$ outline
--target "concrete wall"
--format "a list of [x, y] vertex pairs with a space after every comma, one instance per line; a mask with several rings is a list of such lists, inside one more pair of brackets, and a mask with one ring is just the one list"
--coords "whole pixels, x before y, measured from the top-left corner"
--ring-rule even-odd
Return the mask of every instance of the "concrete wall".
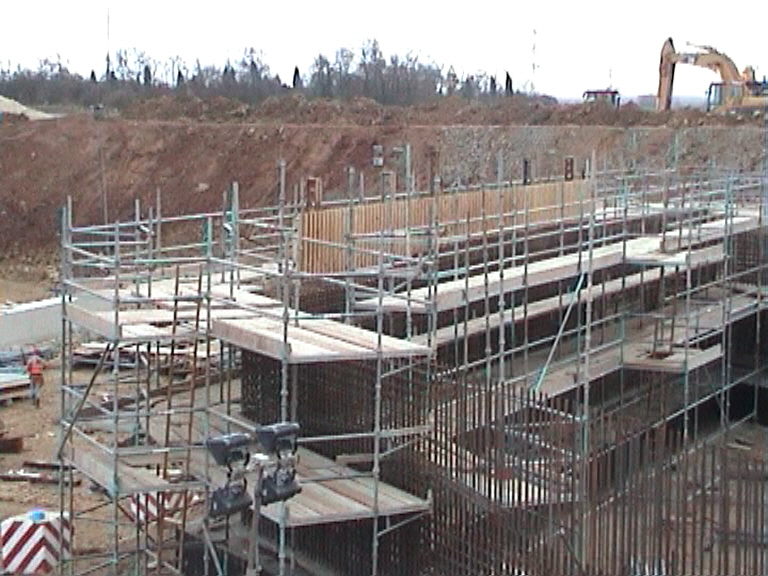
[[58, 339], [61, 333], [61, 298], [50, 298], [42, 300], [17, 305], [0, 312], [0, 349], [10, 349], [29, 344], [35, 344]]

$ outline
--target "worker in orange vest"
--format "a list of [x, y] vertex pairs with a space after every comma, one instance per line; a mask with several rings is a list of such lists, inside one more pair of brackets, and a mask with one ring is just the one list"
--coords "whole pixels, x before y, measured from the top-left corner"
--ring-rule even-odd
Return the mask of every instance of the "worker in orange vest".
[[27, 361], [26, 368], [32, 382], [35, 405], [39, 407], [39, 390], [44, 384], [43, 369], [44, 371], [44, 363], [42, 359], [35, 354], [32, 354]]

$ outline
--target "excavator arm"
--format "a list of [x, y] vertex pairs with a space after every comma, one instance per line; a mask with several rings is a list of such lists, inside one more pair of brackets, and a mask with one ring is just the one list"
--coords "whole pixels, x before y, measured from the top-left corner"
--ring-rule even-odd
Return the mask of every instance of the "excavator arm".
[[665, 111], [671, 108], [672, 92], [676, 62], [674, 56], [676, 53], [672, 39], [668, 38], [663, 45], [661, 55], [659, 69], [659, 84], [657, 92], [656, 107], [657, 111]]
[[690, 64], [696, 66], [706, 68], [718, 73], [723, 83], [742, 83], [744, 79], [731, 59], [726, 55], [709, 46], [696, 47], [703, 51], [692, 53], [682, 53], [676, 52], [672, 39], [668, 38], [662, 47], [659, 71], [659, 85], [657, 93], [657, 111], [669, 110], [671, 106], [675, 67], [678, 63]]

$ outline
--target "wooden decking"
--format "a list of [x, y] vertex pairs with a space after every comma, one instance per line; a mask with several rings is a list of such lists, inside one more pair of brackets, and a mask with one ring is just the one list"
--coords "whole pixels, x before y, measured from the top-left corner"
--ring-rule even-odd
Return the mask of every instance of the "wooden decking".
[[[286, 526], [297, 527], [374, 518], [374, 480], [370, 477], [343, 478], [355, 474], [354, 470], [301, 447], [298, 452], [299, 464], [297, 469], [299, 481], [302, 485], [302, 492], [286, 503]], [[429, 511], [431, 503], [383, 482], [379, 482], [378, 493], [378, 516], [392, 516]], [[263, 516], [276, 523], [280, 521], [282, 505], [275, 503], [262, 509]], [[323, 478], [309, 482], [302, 482], [302, 478]]]
[[[107, 340], [125, 343], [151, 341], [192, 340], [206, 333], [206, 323], [210, 317], [209, 335], [233, 344], [241, 348], [294, 364], [329, 362], [348, 360], [375, 360], [379, 354], [386, 359], [425, 356], [430, 352], [426, 346], [383, 335], [380, 340], [375, 332], [333, 320], [318, 318], [288, 308], [288, 313], [291, 318], [286, 335], [284, 331], [284, 306], [282, 302], [244, 289], [235, 289], [225, 284], [216, 284], [211, 288], [212, 302], [210, 313], [203, 307], [200, 311], [194, 302], [186, 301], [174, 306], [174, 289], [168, 290], [168, 280], [153, 284], [151, 301], [145, 300], [143, 308], [136, 308], [132, 303], [138, 297], [124, 291], [121, 296], [129, 302], [126, 309], [101, 311], [88, 309], [85, 305], [69, 304], [66, 309], [67, 318]], [[179, 292], [184, 297], [194, 296], [194, 292], [187, 283]]]
[[[286, 526], [298, 527], [373, 518], [375, 507], [379, 516], [395, 516], [429, 511], [431, 505], [428, 500], [408, 493], [385, 482], [378, 482], [378, 499], [374, 499], [374, 483], [373, 478], [321, 455], [304, 447], [300, 447], [297, 454], [297, 474], [303, 490], [286, 504]], [[67, 459], [87, 477], [111, 494], [121, 497], [137, 493], [181, 490], [179, 486], [164, 480], [155, 473], [155, 467], [162, 466], [165, 458], [163, 448], [151, 452], [130, 447], [119, 448], [116, 469], [114, 455], [105, 448], [83, 438], [73, 437], [74, 451], [66, 450]], [[191, 476], [202, 485], [207, 483], [214, 488], [225, 485], [227, 472], [226, 468], [218, 466], [209, 458], [206, 466], [206, 450], [203, 445], [206, 435], [206, 424], [200, 412], [192, 421], [191, 436], [187, 436], [190, 413], [182, 412], [173, 415], [169, 430], [164, 416], [153, 416], [150, 431], [152, 439], [162, 439], [168, 434], [170, 445], [177, 446], [168, 461], [172, 467], [183, 467], [188, 452], [177, 447], [187, 444], [193, 446], [189, 452]], [[228, 422], [214, 411], [210, 411], [208, 424], [210, 434], [224, 434], [230, 431]], [[273, 504], [262, 508], [263, 517], [278, 523], [283, 515], [281, 504]], [[173, 401], [175, 406], [189, 401], [189, 394], [183, 393]], [[255, 476], [253, 470], [246, 475], [250, 487], [255, 486]], [[206, 401], [199, 393], [195, 398], [195, 405], [202, 408]], [[159, 411], [168, 408], [164, 400], [155, 406]]]
[[76, 442], [71, 450], [67, 450], [66, 460], [78, 470], [113, 496], [123, 497], [131, 494], [171, 489], [173, 485], [148, 469], [129, 465], [122, 459], [115, 460], [113, 456], [95, 444], [81, 440]]
[[[438, 284], [434, 301], [438, 312], [455, 309], [470, 303], [481, 301], [486, 297], [498, 297], [503, 288], [504, 293], [514, 292], [526, 286], [533, 287], [573, 277], [586, 268], [588, 253], [584, 245], [581, 251], [530, 263], [527, 267], [520, 265], [506, 267], [503, 272], [503, 281], [499, 271], [489, 273], [486, 280], [484, 274], [477, 274], [465, 279], [453, 280]], [[676, 251], [670, 251], [668, 239], [662, 251], [662, 236], [641, 237], [597, 247], [592, 250], [592, 269], [597, 270], [609, 268], [625, 262], [656, 266], [678, 266], [693, 265], [722, 259], [722, 248], [710, 247], [695, 251], [688, 258], [687, 239], [687, 228], [681, 234], [687, 242]], [[720, 220], [702, 224], [703, 232], [697, 231], [691, 238], [691, 247], [720, 239], [727, 233], [741, 233], [758, 228], [758, 219], [752, 216], [740, 216], [728, 221]], [[404, 298], [385, 296], [382, 302], [384, 310], [390, 312], [405, 312], [410, 304], [413, 313], [427, 313], [428, 307], [422, 303], [428, 301], [432, 287], [426, 287], [411, 291], [412, 303]], [[371, 298], [362, 301], [357, 305], [362, 309], [377, 309], [379, 299]], [[669, 232], [668, 236], [677, 238], [674, 232]]]
[[[502, 322], [506, 325], [512, 321], [519, 322], [523, 321], [526, 313], [529, 320], [554, 312], [567, 307], [574, 296], [571, 294], [564, 294], [561, 298], [556, 296], [532, 302], [526, 306], [520, 305], [511, 310], [505, 310], [503, 314], [495, 313], [488, 318], [487, 328], [491, 330], [497, 330]], [[455, 327], [451, 325], [436, 330], [431, 340], [428, 334], [423, 334], [412, 337], [411, 342], [423, 345], [427, 345], [430, 340], [433, 347], [437, 348], [486, 332], [486, 317], [470, 319], [465, 323], [458, 323]], [[606, 282], [595, 288], [595, 297], [610, 296], [625, 290], [629, 290], [644, 283], [658, 281], [660, 274], [659, 269], [652, 269], [639, 273]], [[582, 289], [580, 301], [584, 301], [586, 297], [586, 291]]]
[[[376, 333], [356, 327], [329, 320], [313, 319], [290, 322], [287, 331], [287, 347], [284, 338], [284, 326], [282, 322], [273, 318], [262, 317], [236, 320], [213, 320], [211, 324], [211, 335], [247, 350], [260, 353], [278, 360], [283, 359], [290, 364], [299, 364], [356, 360], [376, 360], [378, 353], [378, 337]], [[383, 335], [381, 335], [381, 354], [383, 358], [398, 358], [422, 356], [428, 355], [429, 350], [426, 346]]]
[[[623, 367], [630, 369], [674, 373], [682, 373], [687, 370], [695, 370], [718, 359], [723, 355], [721, 345], [715, 345], [701, 350], [693, 344], [689, 346], [687, 360], [685, 356], [685, 342], [688, 337], [692, 341], [700, 340], [722, 329], [724, 322], [723, 304], [719, 301], [711, 302], [699, 301], [688, 331], [688, 336], [684, 326], [679, 327], [672, 339], [672, 354], [662, 358], [651, 355], [655, 328], [653, 323], [636, 328], [629, 328], [626, 333], [624, 346], [616, 345], [590, 355], [590, 380], [605, 376]], [[575, 389], [584, 381], [584, 365], [579, 366], [574, 362], [570, 362], [547, 373], [539, 389], [545, 394], [556, 396]], [[731, 298], [730, 323], [757, 312], [757, 299], [749, 296], [741, 295]], [[684, 303], [678, 303], [678, 310], [683, 309]], [[581, 376], [577, 378], [577, 368]]]
[[[354, 470], [301, 447], [298, 452], [298, 478], [303, 490], [286, 504], [286, 526], [297, 527], [373, 518], [376, 500], [379, 516], [393, 516], [429, 511], [430, 501], [410, 494], [384, 482], [378, 482], [378, 501], [374, 496], [374, 479], [369, 476], [364, 477]], [[174, 484], [164, 480], [146, 467], [161, 464], [162, 454], [120, 458], [115, 469], [115, 461], [108, 453], [87, 443], [78, 442], [72, 453], [71, 463], [81, 472], [112, 495], [121, 497], [137, 493], [174, 490]], [[193, 451], [192, 456], [192, 474], [201, 479], [205, 478], [204, 457], [200, 451]], [[282, 504], [276, 503], [262, 508], [262, 516], [278, 524], [282, 514]], [[226, 472], [211, 462], [209, 472], [213, 487], [222, 486], [226, 480]], [[247, 476], [250, 486], [254, 486], [255, 479], [252, 473]]]

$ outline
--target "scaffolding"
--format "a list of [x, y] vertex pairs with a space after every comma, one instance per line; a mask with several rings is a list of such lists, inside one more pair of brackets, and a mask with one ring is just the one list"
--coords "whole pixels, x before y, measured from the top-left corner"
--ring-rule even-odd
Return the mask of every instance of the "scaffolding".
[[[341, 279], [299, 271], [298, 209], [285, 201], [285, 171], [281, 163], [279, 174], [281, 204], [273, 210], [239, 210], [237, 186], [226, 192], [221, 213], [159, 218], [160, 200], [144, 214], [137, 202], [134, 221], [105, 226], [73, 226], [71, 204], [66, 208], [62, 229], [63, 309], [64, 313], [61, 384], [62, 435], [59, 454], [63, 462], [105, 491], [104, 509], [79, 511], [72, 487], [62, 481], [61, 508], [77, 524], [97, 521], [109, 527], [109, 552], [75, 556], [67, 569], [74, 574], [102, 569], [185, 572], [190, 540], [202, 544], [205, 571], [211, 558], [217, 574], [228, 571], [223, 559], [238, 547], [229, 545], [247, 532], [241, 522], [212, 523], [206, 513], [211, 490], [226, 481], [225, 471], [211, 463], [204, 441], [214, 435], [239, 431], [255, 434], [259, 424], [299, 419], [299, 377], [337, 363], [365, 363], [374, 365], [368, 430], [317, 435], [308, 426], [299, 442], [299, 477], [304, 491], [289, 504], [267, 505], [260, 514], [277, 526], [277, 561], [280, 574], [295, 564], [286, 547], [287, 535], [299, 527], [372, 519], [372, 573], [376, 573], [379, 536], [429, 512], [430, 503], [426, 493], [416, 496], [382, 481], [379, 462], [430, 430], [415, 411], [408, 426], [382, 426], [383, 391], [404, 371], [429, 374], [429, 348], [383, 334], [383, 314], [374, 314], [374, 331], [356, 326], [356, 312], [309, 313], [301, 310], [302, 284], [328, 284], [314, 287], [315, 294], [335, 289], [383, 295], [385, 277], [399, 278], [401, 269], [424, 265], [424, 260], [379, 253], [378, 286], [357, 285], [353, 274]], [[267, 416], [267, 401], [248, 406], [262, 420], [248, 420], [239, 412], [240, 368], [247, 354], [250, 365], [270, 366], [276, 410]], [[361, 472], [324, 456], [312, 448], [352, 440], [373, 443], [369, 472]], [[93, 371], [76, 370], [75, 331], [99, 338], [102, 353]]]
[[[687, 507], [681, 465], [698, 471], [703, 495], [738, 484], [766, 462], [732, 475], [718, 473], [730, 456], [702, 446], [756, 418], [765, 381], [765, 262], [764, 179], [760, 175], [683, 167], [598, 171], [594, 155], [584, 179], [528, 185], [504, 180], [504, 157], [497, 157], [497, 180], [484, 186], [416, 193], [406, 146], [402, 191], [388, 172], [381, 175], [380, 194], [369, 198], [349, 184], [346, 200], [309, 207], [301, 184], [288, 199], [285, 164], [277, 166], [278, 207], [254, 210], [241, 209], [237, 184], [225, 192], [220, 213], [162, 216], [160, 196], [152, 207], [136, 206], [133, 220], [107, 225], [74, 225], [71, 202], [64, 211], [61, 234], [63, 295], [60, 458], [73, 472], [83, 474], [106, 493], [102, 508], [79, 511], [71, 478], [60, 483], [61, 511], [77, 523], [102, 523], [109, 537], [95, 554], [77, 554], [61, 569], [77, 575], [97, 570], [190, 573], [194, 556], [200, 573], [237, 574], [248, 537], [248, 518], [213, 523], [206, 513], [211, 490], [227, 481], [225, 473], [211, 462], [203, 442], [213, 435], [239, 431], [255, 433], [260, 424], [289, 420], [300, 423], [299, 478], [304, 491], [291, 501], [263, 508], [260, 545], [274, 553], [277, 574], [332, 571], [379, 574], [584, 573], [663, 565], [683, 573], [726, 566], [746, 572], [762, 565], [762, 552], [731, 565], [726, 538], [710, 549], [726, 556], [714, 561], [696, 547], [697, 561], [675, 557], [672, 542], [689, 542], [685, 532], [664, 540], [632, 541], [632, 513], [645, 514], [648, 530], [661, 529], [673, 506]], [[100, 356], [93, 370], [76, 369], [77, 344], [87, 334], [98, 336]], [[722, 500], [719, 528], [708, 527], [707, 539], [726, 533], [731, 511]], [[634, 502], [652, 486], [666, 486], [673, 498]], [[764, 530], [752, 516], [738, 528], [762, 539]]]

